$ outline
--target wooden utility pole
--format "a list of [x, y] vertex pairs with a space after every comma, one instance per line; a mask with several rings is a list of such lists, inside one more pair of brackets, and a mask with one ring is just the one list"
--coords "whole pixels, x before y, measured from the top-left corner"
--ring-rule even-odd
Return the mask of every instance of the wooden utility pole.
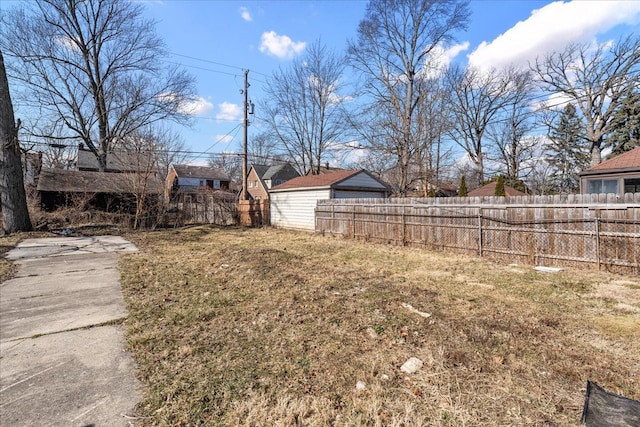
[[247, 188], [248, 161], [247, 162], [248, 142], [248, 107], [249, 109], [248, 100], [248, 76], [249, 70], [245, 70], [244, 77], [244, 125], [243, 148], [243, 156], [242, 179], [243, 177], [242, 186], [242, 193], [240, 199], [243, 200], [248, 200], [249, 198]]

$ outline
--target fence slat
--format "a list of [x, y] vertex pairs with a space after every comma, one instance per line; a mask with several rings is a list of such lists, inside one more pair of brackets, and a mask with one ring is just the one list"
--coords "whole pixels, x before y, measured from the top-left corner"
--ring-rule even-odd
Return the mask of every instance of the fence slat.
[[555, 197], [484, 198], [416, 199], [337, 199], [318, 202], [316, 213], [317, 232], [342, 235], [349, 237], [455, 251], [475, 255], [505, 259], [514, 262], [576, 266], [639, 274], [640, 270], [640, 201], [637, 197], [627, 195], [614, 203], [610, 198], [585, 195]]

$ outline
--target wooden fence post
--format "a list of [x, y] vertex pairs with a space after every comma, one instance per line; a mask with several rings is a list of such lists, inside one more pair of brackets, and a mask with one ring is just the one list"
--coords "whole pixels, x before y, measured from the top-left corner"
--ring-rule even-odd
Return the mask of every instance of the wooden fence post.
[[600, 218], [598, 214], [595, 219], [595, 226], [596, 250], [597, 266], [599, 272], [601, 269], [601, 249], [600, 228]]
[[356, 215], [355, 213], [356, 207], [354, 204], [352, 207], [352, 236], [354, 240], [356, 236], [356, 232], [355, 219]]
[[402, 246], [405, 246], [406, 244], [406, 223], [404, 209], [403, 207], [401, 218], [402, 224]]
[[482, 217], [481, 208], [478, 213], [478, 234], [479, 232], [478, 240], [478, 244], [479, 250], [478, 248], [479, 256], [482, 257], [483, 255], [483, 239], [482, 234], [483, 236], [482, 227]]

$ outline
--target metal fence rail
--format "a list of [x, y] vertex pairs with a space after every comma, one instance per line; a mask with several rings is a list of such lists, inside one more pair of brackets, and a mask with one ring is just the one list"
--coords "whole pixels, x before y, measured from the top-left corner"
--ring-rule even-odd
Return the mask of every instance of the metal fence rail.
[[390, 200], [386, 202], [367, 200], [333, 200], [319, 202], [316, 209], [316, 232], [326, 233], [399, 245], [419, 246], [433, 249], [450, 250], [467, 254], [502, 259], [506, 261], [540, 265], [557, 265], [583, 267], [635, 274], [640, 274], [640, 204], [616, 204], [611, 206], [588, 204], [566, 205], [568, 204], [527, 204], [502, 205], [498, 204], [454, 205], [423, 204], [411, 199]]

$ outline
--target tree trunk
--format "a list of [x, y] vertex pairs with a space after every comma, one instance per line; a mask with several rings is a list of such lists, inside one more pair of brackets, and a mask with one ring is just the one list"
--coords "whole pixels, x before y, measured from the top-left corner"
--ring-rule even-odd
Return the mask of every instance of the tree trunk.
[[0, 194], [3, 219], [3, 231], [7, 234], [20, 231], [30, 231], [32, 227], [27, 207], [18, 137], [18, 129], [15, 124], [14, 115], [2, 53], [0, 50], [0, 172]]
[[600, 145], [595, 143], [592, 145], [591, 152], [591, 157], [590, 166], [592, 167], [597, 165], [601, 163], [602, 159], [601, 150]]

